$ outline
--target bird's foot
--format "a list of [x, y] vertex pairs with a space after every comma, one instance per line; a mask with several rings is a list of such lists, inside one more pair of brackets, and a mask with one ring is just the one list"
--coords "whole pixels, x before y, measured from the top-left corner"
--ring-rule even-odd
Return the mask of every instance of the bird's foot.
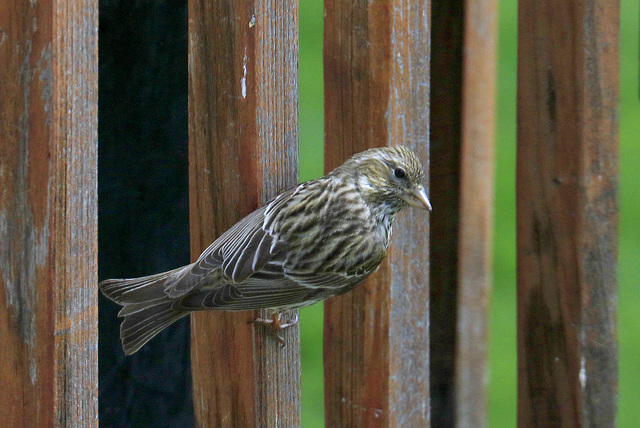
[[282, 322], [282, 313], [278, 312], [274, 312], [270, 318], [257, 318], [254, 320], [248, 322], [254, 324], [259, 324], [264, 326], [270, 329], [270, 333], [277, 339], [283, 348], [285, 347], [286, 343], [283, 337], [279, 335], [279, 331], [296, 325], [299, 321], [299, 314], [295, 313], [295, 318], [286, 322]]

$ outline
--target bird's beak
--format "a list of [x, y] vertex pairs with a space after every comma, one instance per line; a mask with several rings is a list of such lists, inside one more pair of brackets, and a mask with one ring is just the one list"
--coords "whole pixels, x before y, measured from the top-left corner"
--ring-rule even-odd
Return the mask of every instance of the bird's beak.
[[425, 190], [423, 186], [419, 186], [413, 193], [406, 194], [405, 201], [411, 206], [431, 211], [432, 207]]

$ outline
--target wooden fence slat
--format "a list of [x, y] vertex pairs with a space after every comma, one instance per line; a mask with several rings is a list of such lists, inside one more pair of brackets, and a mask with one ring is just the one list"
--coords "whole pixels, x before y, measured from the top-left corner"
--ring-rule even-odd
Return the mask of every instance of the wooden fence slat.
[[488, 312], [491, 283], [491, 258], [493, 219], [493, 197], [496, 36], [496, 0], [439, 1], [432, 6], [431, 161], [431, 198], [435, 208], [431, 223], [431, 392], [433, 425], [439, 427], [468, 426], [479, 427], [486, 426]]
[[455, 390], [456, 394], [456, 426], [481, 428], [487, 425], [487, 414], [489, 302], [491, 288], [492, 272], [494, 176], [494, 140], [497, 28], [497, 15], [496, 0], [467, 0], [465, 14], [464, 78], [462, 104], [462, 140], [460, 178], [461, 182], [458, 263], [458, 292]]
[[[218, 236], [242, 217], [297, 181], [297, 104], [298, 14], [296, 1], [264, 0], [247, 1], [189, 0], [189, 128], [191, 246], [194, 259]], [[195, 413], [199, 426], [300, 426], [300, 381], [299, 328], [295, 327], [282, 332], [287, 344], [285, 349], [258, 327], [246, 325], [257, 313], [238, 313], [207, 312], [192, 315], [192, 362]]]
[[4, 426], [97, 426], [97, 339], [97, 31], [98, 1], [82, 1], [0, 2], [0, 142], [0, 339], [0, 379], [0, 417]]
[[[325, 303], [325, 324], [324, 347], [326, 426], [429, 426], [429, 358], [428, 349], [429, 297], [428, 214], [409, 210], [396, 219], [388, 260], [367, 282], [346, 295], [331, 299]], [[428, 167], [429, 67], [429, 40], [430, 14], [428, 1], [404, 2], [400, 1], [356, 2], [344, 0], [325, 3], [324, 57], [325, 77], [325, 167], [327, 172], [339, 165], [352, 154], [371, 147], [395, 144], [408, 146], [416, 151], [424, 165]]]
[[518, 327], [518, 426], [615, 427], [617, 385], [616, 266], [617, 262], [618, 110], [619, 78], [618, 44], [619, 3], [606, 0], [521, 0], [519, 4], [518, 71], [517, 238]]

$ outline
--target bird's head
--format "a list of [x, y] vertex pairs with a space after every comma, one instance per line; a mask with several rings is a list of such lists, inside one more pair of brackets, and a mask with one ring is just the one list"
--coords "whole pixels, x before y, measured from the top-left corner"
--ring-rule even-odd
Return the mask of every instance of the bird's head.
[[372, 149], [356, 154], [341, 167], [344, 173], [353, 174], [356, 184], [367, 202], [373, 206], [378, 206], [392, 216], [407, 205], [428, 210], [432, 209], [424, 187], [425, 175], [421, 164], [417, 156], [409, 149], [402, 147], [384, 147]]

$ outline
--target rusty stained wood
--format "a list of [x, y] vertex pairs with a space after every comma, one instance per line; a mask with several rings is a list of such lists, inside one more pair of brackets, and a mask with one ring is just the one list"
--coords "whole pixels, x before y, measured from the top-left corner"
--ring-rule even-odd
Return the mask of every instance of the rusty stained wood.
[[521, 0], [519, 11], [518, 70], [517, 237], [518, 331], [518, 427], [615, 427], [617, 387], [616, 274], [617, 256], [618, 118], [619, 72], [618, 51], [619, 3], [606, 0], [577, 0], [562, 2], [547, 0]]
[[[263, 0], [247, 1], [189, 0], [189, 129], [191, 248], [194, 259], [218, 236], [240, 219], [282, 191], [295, 185], [297, 180], [298, 26], [297, 1]], [[195, 415], [199, 426], [300, 426], [300, 368], [299, 327], [289, 328], [282, 333], [286, 343], [285, 349], [262, 328], [246, 324], [257, 317], [257, 312], [224, 313], [211, 311], [192, 315], [192, 361]]]
[[0, 419], [4, 426], [98, 426], [97, 308], [97, 43], [98, 1], [56, 1], [20, 2], [2, 1], [0, 6], [0, 85], [2, 92], [0, 99], [0, 248], [0, 376]]
[[488, 311], [491, 282], [491, 254], [493, 223], [496, 29], [496, 5], [494, 0], [439, 1], [432, 5], [431, 110], [431, 195], [434, 208], [431, 221], [431, 377], [432, 423], [439, 427], [467, 426], [486, 427]]
[[[409, 210], [400, 214], [394, 225], [394, 234], [387, 261], [367, 282], [348, 294], [331, 299], [325, 303], [324, 362], [325, 384], [325, 426], [429, 426], [429, 242], [428, 213]], [[325, 82], [325, 167], [328, 171], [338, 166], [352, 154], [374, 146], [403, 145], [416, 150], [426, 169], [428, 165], [429, 85], [429, 38], [430, 14], [428, 1], [405, 2], [392, 0], [373, 2], [344, 0], [325, 3], [324, 58]]]

